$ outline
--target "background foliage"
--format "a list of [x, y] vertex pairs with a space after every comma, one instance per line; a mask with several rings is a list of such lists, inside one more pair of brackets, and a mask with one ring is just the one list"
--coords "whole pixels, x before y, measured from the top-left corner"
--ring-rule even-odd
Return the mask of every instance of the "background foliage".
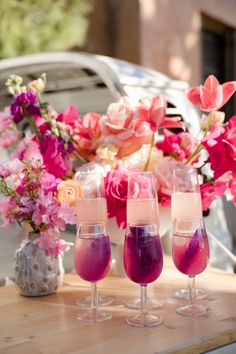
[[4, 58], [37, 52], [48, 51], [65, 50], [75, 46], [81, 46], [85, 42], [88, 25], [88, 15], [92, 7], [91, 0], [0, 0], [0, 58]]

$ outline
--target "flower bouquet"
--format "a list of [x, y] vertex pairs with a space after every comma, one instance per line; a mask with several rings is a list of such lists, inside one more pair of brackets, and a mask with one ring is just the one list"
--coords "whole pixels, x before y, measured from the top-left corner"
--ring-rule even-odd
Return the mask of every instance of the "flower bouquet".
[[[201, 188], [203, 209], [207, 210], [215, 199], [225, 194], [236, 206], [236, 115], [224, 123], [224, 113], [219, 110], [236, 91], [236, 81], [220, 85], [215, 76], [209, 76], [204, 85], [189, 89], [186, 94], [188, 99], [202, 110], [209, 113], [201, 118], [201, 132], [196, 132], [198, 137], [185, 130], [184, 124], [179, 117], [166, 117], [167, 102], [163, 96], [145, 97], [135, 106], [126, 96], [116, 103], [110, 104], [104, 116], [91, 111], [81, 117], [76, 107], [69, 107], [62, 113], [56, 112], [48, 102], [44, 102], [42, 93], [46, 83], [45, 74], [24, 86], [21, 77], [12, 75], [6, 82], [9, 91], [13, 96], [12, 104], [0, 113], [0, 148], [9, 150], [9, 159], [0, 165], [0, 191], [3, 196], [0, 203], [0, 212], [5, 225], [15, 223], [28, 226], [30, 234], [36, 234], [35, 241], [41, 248], [54, 255], [64, 252], [70, 246], [67, 242], [60, 239], [60, 230], [65, 230], [66, 224], [74, 222], [74, 211], [73, 206], [82, 191], [76, 180], [76, 172], [102, 172], [105, 177], [105, 185], [109, 218], [115, 217], [119, 228], [126, 228], [127, 172], [135, 170], [151, 171], [155, 174], [159, 204], [169, 207], [172, 188], [172, 173], [175, 168], [188, 164], [196, 167], [201, 177]], [[118, 170], [120, 174], [114, 174]], [[162, 134], [158, 133], [161, 128]]]

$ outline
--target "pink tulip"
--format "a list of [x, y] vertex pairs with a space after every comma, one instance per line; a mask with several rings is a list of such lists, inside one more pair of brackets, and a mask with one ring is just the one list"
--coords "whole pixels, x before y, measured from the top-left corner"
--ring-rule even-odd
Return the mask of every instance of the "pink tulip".
[[236, 81], [227, 82], [222, 85], [220, 85], [216, 77], [210, 74], [206, 80], [203, 86], [202, 85], [198, 87], [193, 87], [187, 90], [186, 95], [189, 100], [195, 105], [200, 107], [204, 111], [218, 111], [221, 107], [225, 105], [226, 103], [235, 92], [236, 90]]
[[179, 117], [174, 117], [170, 118], [166, 117], [166, 112], [167, 104], [166, 99], [162, 96], [157, 96], [152, 98], [147, 97], [142, 100], [138, 108], [138, 111], [139, 115], [138, 119], [148, 122], [149, 122], [151, 128], [154, 133], [157, 129], [162, 128], [183, 128], [183, 124], [179, 122], [181, 118]]

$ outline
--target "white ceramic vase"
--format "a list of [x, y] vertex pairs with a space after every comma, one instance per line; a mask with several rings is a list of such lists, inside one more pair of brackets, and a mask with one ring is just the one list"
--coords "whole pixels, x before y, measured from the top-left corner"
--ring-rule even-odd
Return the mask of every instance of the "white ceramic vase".
[[57, 291], [58, 287], [63, 283], [64, 270], [61, 256], [54, 256], [50, 255], [39, 247], [37, 243], [34, 242], [37, 235], [32, 235], [24, 239], [15, 253], [14, 262], [14, 278], [15, 282], [19, 288], [21, 294], [27, 296], [41, 296], [51, 294]]

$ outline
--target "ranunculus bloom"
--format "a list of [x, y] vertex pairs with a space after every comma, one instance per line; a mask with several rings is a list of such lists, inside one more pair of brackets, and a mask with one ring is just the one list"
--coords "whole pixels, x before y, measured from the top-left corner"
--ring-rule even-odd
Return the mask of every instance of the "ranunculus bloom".
[[236, 116], [233, 116], [229, 121], [227, 125], [221, 126], [213, 125], [211, 128], [211, 132], [207, 136], [202, 139], [202, 145], [205, 147], [209, 154], [209, 159], [211, 164], [211, 168], [214, 172], [214, 176], [216, 179], [225, 173], [229, 171], [233, 172], [233, 176], [236, 176]]
[[57, 200], [61, 203], [66, 203], [70, 206], [75, 206], [77, 200], [81, 198], [83, 193], [82, 187], [81, 187], [79, 183], [74, 180], [65, 180], [58, 184], [57, 189], [58, 194], [57, 195]]
[[82, 157], [89, 160], [93, 157], [95, 152], [97, 148], [103, 141], [103, 137], [101, 123], [101, 115], [91, 112], [83, 116], [82, 120], [80, 119], [76, 121], [74, 131], [74, 139], [77, 143], [77, 150]]
[[236, 90], [236, 81], [228, 82], [220, 85], [216, 77], [210, 74], [206, 80], [203, 86], [202, 85], [198, 87], [193, 87], [187, 90], [186, 95], [189, 100], [195, 105], [200, 107], [204, 111], [218, 111], [221, 107], [225, 105], [226, 103], [234, 93]]
[[183, 132], [181, 133], [175, 134], [166, 129], [165, 128], [163, 133], [164, 137], [164, 140], [156, 144], [157, 148], [163, 151], [165, 156], [168, 155], [175, 158], [177, 160], [184, 162], [190, 157], [196, 148], [198, 144], [197, 140], [196, 140], [192, 134]]
[[141, 148], [142, 144], [147, 144], [151, 142], [152, 132], [150, 128], [150, 124], [146, 122], [139, 120], [135, 115], [135, 111], [127, 97], [122, 97], [120, 101], [116, 103], [110, 104], [107, 110], [107, 114], [103, 121], [103, 133], [104, 133], [106, 142], [114, 145], [118, 147], [117, 157], [122, 158], [128, 156]]
[[169, 118], [166, 116], [166, 112], [167, 104], [166, 99], [162, 96], [155, 96], [157, 97], [149, 98], [151, 97], [146, 97], [142, 99], [138, 108], [138, 112], [139, 116], [138, 119], [145, 121], [149, 123], [151, 128], [154, 133], [157, 129], [162, 128], [183, 128], [183, 126], [180, 122], [181, 118], [179, 117], [173, 117]]

